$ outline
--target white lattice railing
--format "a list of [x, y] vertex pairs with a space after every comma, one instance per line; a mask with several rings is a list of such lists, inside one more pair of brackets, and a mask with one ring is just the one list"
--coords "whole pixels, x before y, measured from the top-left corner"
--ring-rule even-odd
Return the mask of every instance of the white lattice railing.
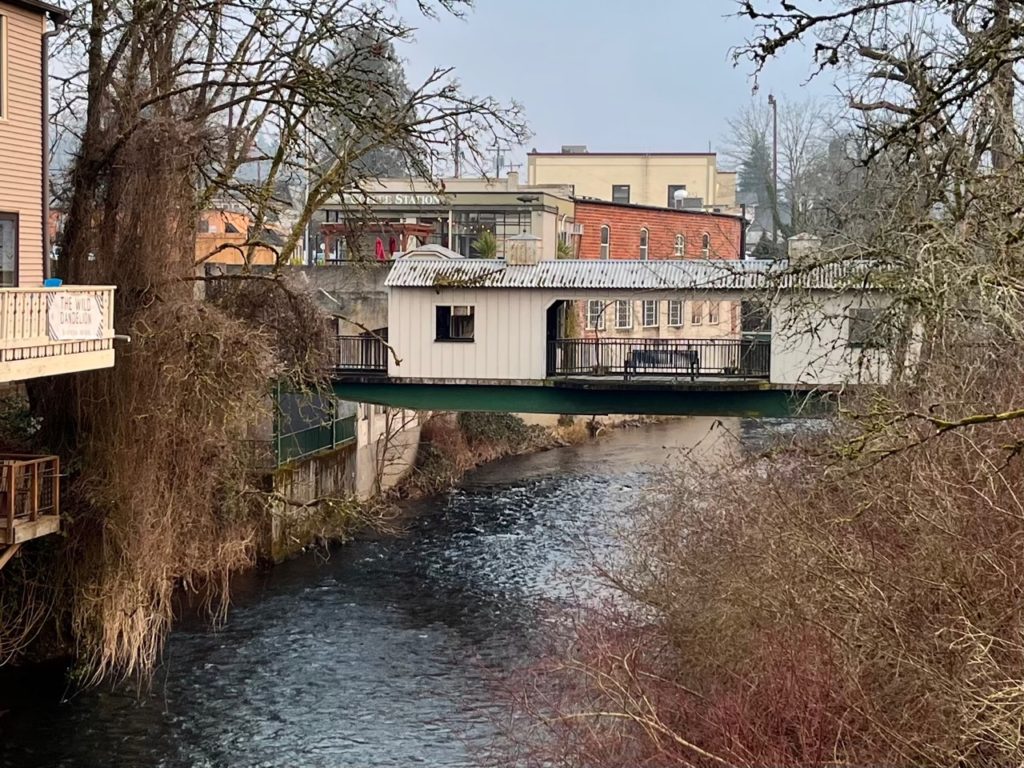
[[113, 323], [114, 286], [63, 286], [52, 288], [14, 288], [0, 289], [0, 364], [103, 351], [112, 349], [114, 332]]

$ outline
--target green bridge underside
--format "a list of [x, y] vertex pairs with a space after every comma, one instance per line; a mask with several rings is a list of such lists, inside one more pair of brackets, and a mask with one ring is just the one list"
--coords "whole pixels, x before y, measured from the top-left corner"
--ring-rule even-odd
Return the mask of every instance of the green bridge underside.
[[406, 380], [347, 377], [333, 381], [334, 394], [341, 399], [417, 410], [506, 412], [584, 415], [611, 414], [678, 415], [734, 417], [784, 417], [819, 416], [829, 409], [829, 401], [820, 393], [797, 392], [760, 382], [674, 382], [667, 384], [640, 380], [603, 382], [564, 380], [525, 384], [468, 383], [455, 384], [410, 382]]

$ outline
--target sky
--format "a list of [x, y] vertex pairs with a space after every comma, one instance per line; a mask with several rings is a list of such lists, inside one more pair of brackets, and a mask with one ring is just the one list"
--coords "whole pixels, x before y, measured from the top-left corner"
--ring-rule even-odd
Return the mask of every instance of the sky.
[[398, 3], [406, 19], [417, 27], [416, 41], [400, 50], [411, 85], [436, 66], [453, 66], [466, 92], [521, 102], [533, 136], [522, 149], [512, 151], [512, 163], [524, 163], [527, 150], [558, 151], [563, 144], [585, 144], [591, 151], [684, 152], [720, 150], [727, 132], [726, 121], [754, 99], [765, 100], [770, 92], [781, 98], [831, 98], [834, 89], [824, 77], [807, 82], [812, 69], [809, 49], [798, 49], [772, 62], [761, 75], [758, 95], [753, 94], [752, 66], [745, 61], [735, 68], [729, 51], [754, 32], [751, 21], [734, 17], [735, 0], [475, 0], [475, 7], [459, 20], [443, 14], [439, 20], [422, 19], [410, 1]]

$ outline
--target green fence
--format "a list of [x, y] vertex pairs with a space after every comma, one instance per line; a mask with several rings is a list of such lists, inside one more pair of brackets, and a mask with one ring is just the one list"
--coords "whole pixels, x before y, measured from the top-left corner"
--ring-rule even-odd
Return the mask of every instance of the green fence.
[[356, 416], [347, 416], [289, 433], [277, 434], [275, 439], [276, 451], [276, 458], [278, 466], [315, 455], [322, 452], [336, 449], [355, 442]]
[[273, 461], [279, 466], [354, 443], [356, 439], [356, 405], [339, 400], [328, 393], [313, 391], [291, 391], [279, 386], [275, 391], [276, 407], [273, 436]]

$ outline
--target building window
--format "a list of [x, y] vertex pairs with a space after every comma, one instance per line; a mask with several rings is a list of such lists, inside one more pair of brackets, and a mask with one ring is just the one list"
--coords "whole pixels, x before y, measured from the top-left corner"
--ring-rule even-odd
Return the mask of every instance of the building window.
[[674, 327], [679, 327], [683, 326], [683, 302], [680, 300], [670, 300], [668, 303], [668, 325]]
[[617, 203], [626, 204], [630, 203], [630, 185], [612, 185], [612, 202]]
[[590, 330], [604, 330], [604, 303], [600, 300], [589, 300], [587, 306], [587, 318], [586, 327]]
[[602, 225], [600, 232], [600, 258], [606, 260], [610, 258], [610, 227], [607, 225]]
[[695, 301], [691, 303], [691, 325], [700, 325], [703, 323], [704, 305], [704, 301]]
[[687, 187], [684, 183], [679, 185], [668, 185], [667, 190], [667, 207], [672, 208], [684, 208], [685, 204]]
[[710, 256], [711, 252], [711, 239], [709, 233], [704, 233], [702, 236], [702, 255], [706, 258]]
[[210, 222], [208, 216], [204, 214], [205, 215], [201, 215], [198, 221], [198, 234], [210, 234]]
[[18, 214], [0, 212], [0, 287], [13, 287], [17, 285], [18, 254]]
[[475, 325], [475, 307], [464, 305], [455, 305], [451, 306], [435, 306], [436, 332], [435, 341], [454, 342], [470, 342], [474, 341]]
[[715, 325], [719, 324], [720, 302], [713, 301], [708, 303], [708, 324]]
[[857, 308], [849, 310], [848, 344], [852, 347], [870, 348], [882, 346], [883, 336], [880, 332], [879, 323], [881, 316], [880, 310], [873, 308]]
[[647, 260], [649, 251], [649, 232], [647, 228], [642, 228], [640, 231], [640, 254], [639, 256], [640, 260]]
[[659, 323], [658, 315], [659, 305], [658, 301], [645, 300], [643, 303], [643, 327], [656, 327]]
[[632, 328], [633, 324], [632, 307], [632, 301], [620, 300], [616, 302], [616, 312], [615, 327], [618, 329], [627, 329]]
[[675, 238], [675, 256], [681, 258], [685, 256], [685, 238], [683, 234], [677, 234]]

